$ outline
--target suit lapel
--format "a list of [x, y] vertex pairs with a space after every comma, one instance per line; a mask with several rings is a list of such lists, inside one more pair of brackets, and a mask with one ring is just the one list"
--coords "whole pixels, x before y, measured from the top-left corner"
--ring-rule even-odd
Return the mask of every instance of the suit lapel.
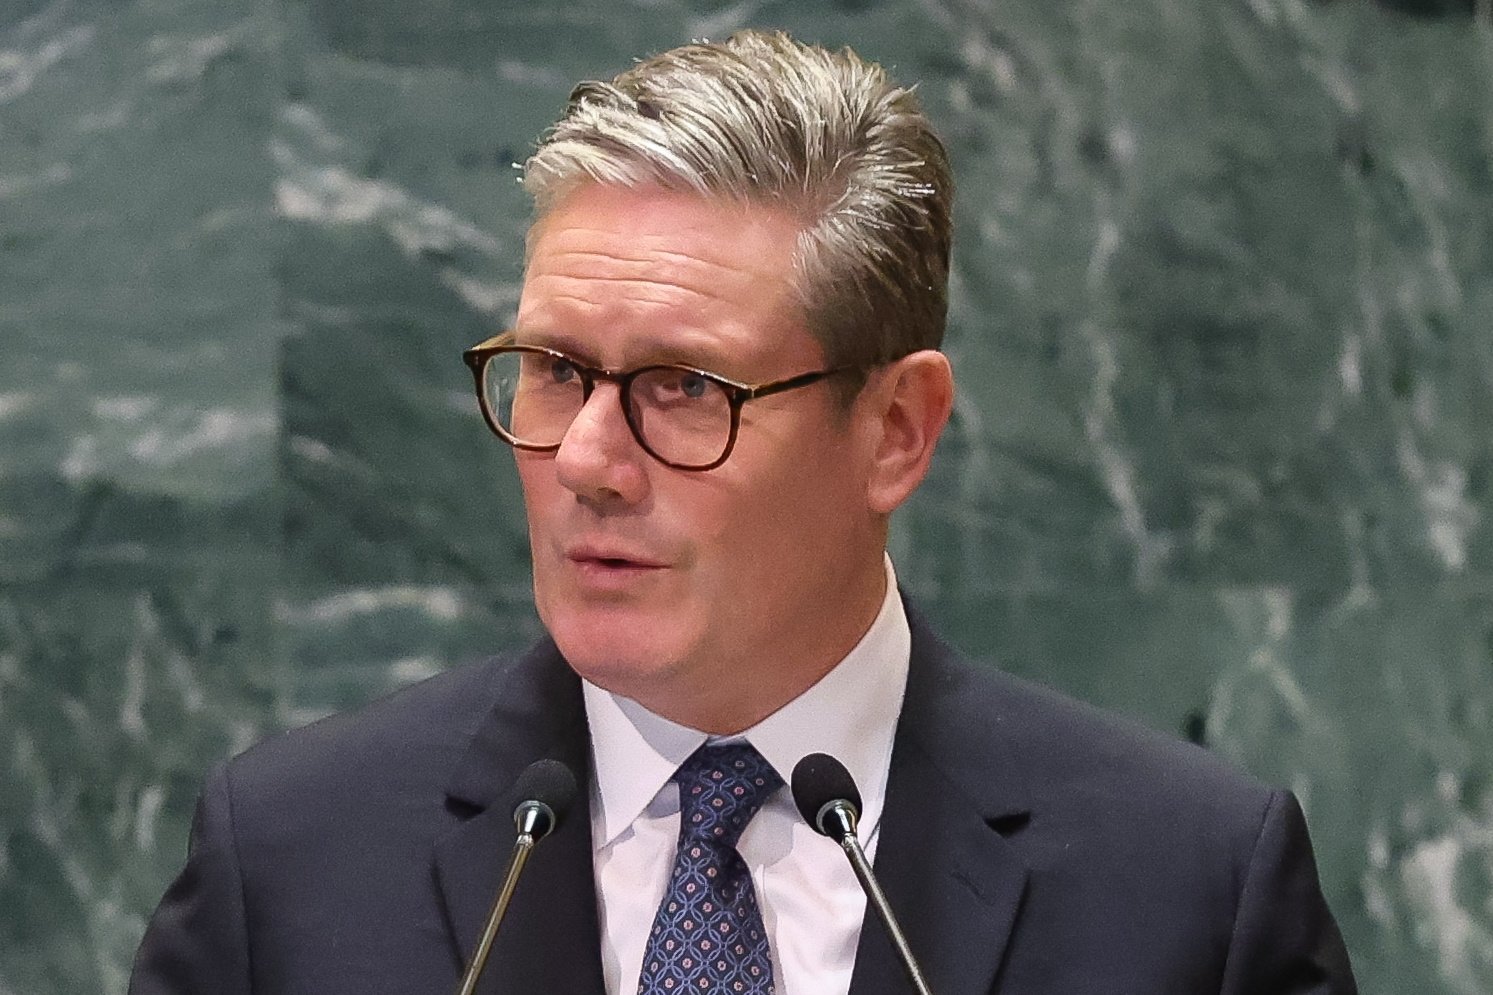
[[[939, 995], [972, 995], [991, 991], [1026, 887], [1027, 870], [1003, 835], [1023, 826], [1029, 814], [1026, 785], [1008, 761], [1012, 754], [1001, 740], [999, 706], [988, 693], [971, 686], [964, 669], [909, 606], [913, 643], [908, 687], [894, 749], [875, 862], [877, 875], [932, 988]], [[850, 995], [906, 995], [911, 989], [883, 927], [869, 908], [860, 936]]]
[[546, 756], [563, 761], [576, 773], [580, 789], [574, 809], [555, 832], [536, 846], [495, 942], [479, 990], [485, 993], [550, 991], [582, 994], [603, 992], [598, 922], [592, 867], [589, 802], [589, 747], [579, 681], [548, 639], [520, 659], [501, 676], [494, 705], [473, 736], [448, 785], [447, 806], [458, 824], [436, 843], [436, 876], [463, 969], [475, 946], [501, 881], [516, 835], [512, 820], [514, 781], [529, 763]]
[[[1000, 703], [982, 689], [909, 605], [913, 642], [908, 687], [895, 743], [875, 862], [882, 885], [934, 992], [940, 995], [972, 995], [991, 991], [1018, 914], [1028, 872], [1002, 834], [1018, 831], [1030, 813], [1026, 784], [1008, 760], [1014, 755], [1002, 739]], [[552, 757], [569, 764], [582, 786], [575, 807], [559, 830], [538, 845], [494, 945], [480, 990], [489, 994], [542, 991], [603, 995], [599, 930], [592, 867], [588, 782], [590, 777], [589, 742], [579, 681], [548, 639], [499, 675], [494, 703], [453, 772], [446, 802], [457, 823], [436, 845], [435, 874], [463, 968], [484, 924], [514, 841], [512, 783], [535, 758]], [[850, 995], [905, 995], [910, 989], [885, 931], [869, 909], [857, 950]]]

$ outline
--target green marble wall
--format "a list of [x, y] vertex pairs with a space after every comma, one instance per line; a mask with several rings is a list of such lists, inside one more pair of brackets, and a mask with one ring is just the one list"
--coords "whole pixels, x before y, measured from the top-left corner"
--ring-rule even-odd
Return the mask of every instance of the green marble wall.
[[1325, 882], [1369, 994], [1493, 991], [1493, 13], [1486, 0], [1098, 2], [584, 0], [555, 6], [500, 0], [7, 0], [0, 8], [0, 995], [120, 991], [146, 915], [181, 858], [196, 784], [206, 766], [261, 736], [535, 634], [515, 478], [474, 412], [458, 352], [503, 322], [515, 304], [525, 204], [511, 170], [578, 78], [611, 75], [637, 55], [746, 24], [776, 25], [883, 60], [920, 89], [948, 139], [962, 185], [950, 349], [963, 392], [932, 481], [900, 520], [893, 547], [902, 577], [959, 644], [980, 657], [1201, 741], [1301, 794], [1314, 828]]

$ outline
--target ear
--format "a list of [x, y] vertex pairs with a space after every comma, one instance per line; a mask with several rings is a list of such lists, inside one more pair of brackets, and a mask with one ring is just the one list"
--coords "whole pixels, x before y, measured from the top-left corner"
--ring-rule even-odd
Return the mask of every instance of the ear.
[[909, 497], [926, 476], [937, 441], [951, 413], [954, 389], [952, 372], [947, 356], [937, 350], [923, 350], [908, 355], [875, 372], [862, 398], [874, 407], [867, 413], [875, 439], [867, 493], [868, 505], [876, 514], [889, 514]]

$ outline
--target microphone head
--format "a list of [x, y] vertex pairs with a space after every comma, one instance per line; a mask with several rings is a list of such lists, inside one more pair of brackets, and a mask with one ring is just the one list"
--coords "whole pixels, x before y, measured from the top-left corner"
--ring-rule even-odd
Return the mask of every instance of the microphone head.
[[850, 829], [825, 819], [836, 806], [850, 810], [852, 821], [859, 818], [862, 804], [860, 795], [851, 774], [841, 762], [828, 754], [814, 753], [803, 757], [795, 766], [791, 780], [791, 789], [796, 806], [807, 823], [821, 834], [839, 839]]
[[545, 758], [530, 764], [518, 777], [512, 793], [519, 798], [514, 817], [520, 832], [529, 831], [537, 838], [543, 837], [554, 830], [567, 814], [577, 795], [577, 782], [574, 774], [568, 766], [557, 760]]

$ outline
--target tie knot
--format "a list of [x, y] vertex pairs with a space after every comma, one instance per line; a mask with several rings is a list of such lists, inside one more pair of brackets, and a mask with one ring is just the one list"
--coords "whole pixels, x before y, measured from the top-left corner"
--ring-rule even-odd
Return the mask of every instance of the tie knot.
[[673, 778], [680, 790], [682, 835], [708, 840], [734, 847], [746, 825], [765, 802], [784, 782], [771, 765], [749, 744], [743, 742], [723, 745], [703, 745], [680, 766]]

